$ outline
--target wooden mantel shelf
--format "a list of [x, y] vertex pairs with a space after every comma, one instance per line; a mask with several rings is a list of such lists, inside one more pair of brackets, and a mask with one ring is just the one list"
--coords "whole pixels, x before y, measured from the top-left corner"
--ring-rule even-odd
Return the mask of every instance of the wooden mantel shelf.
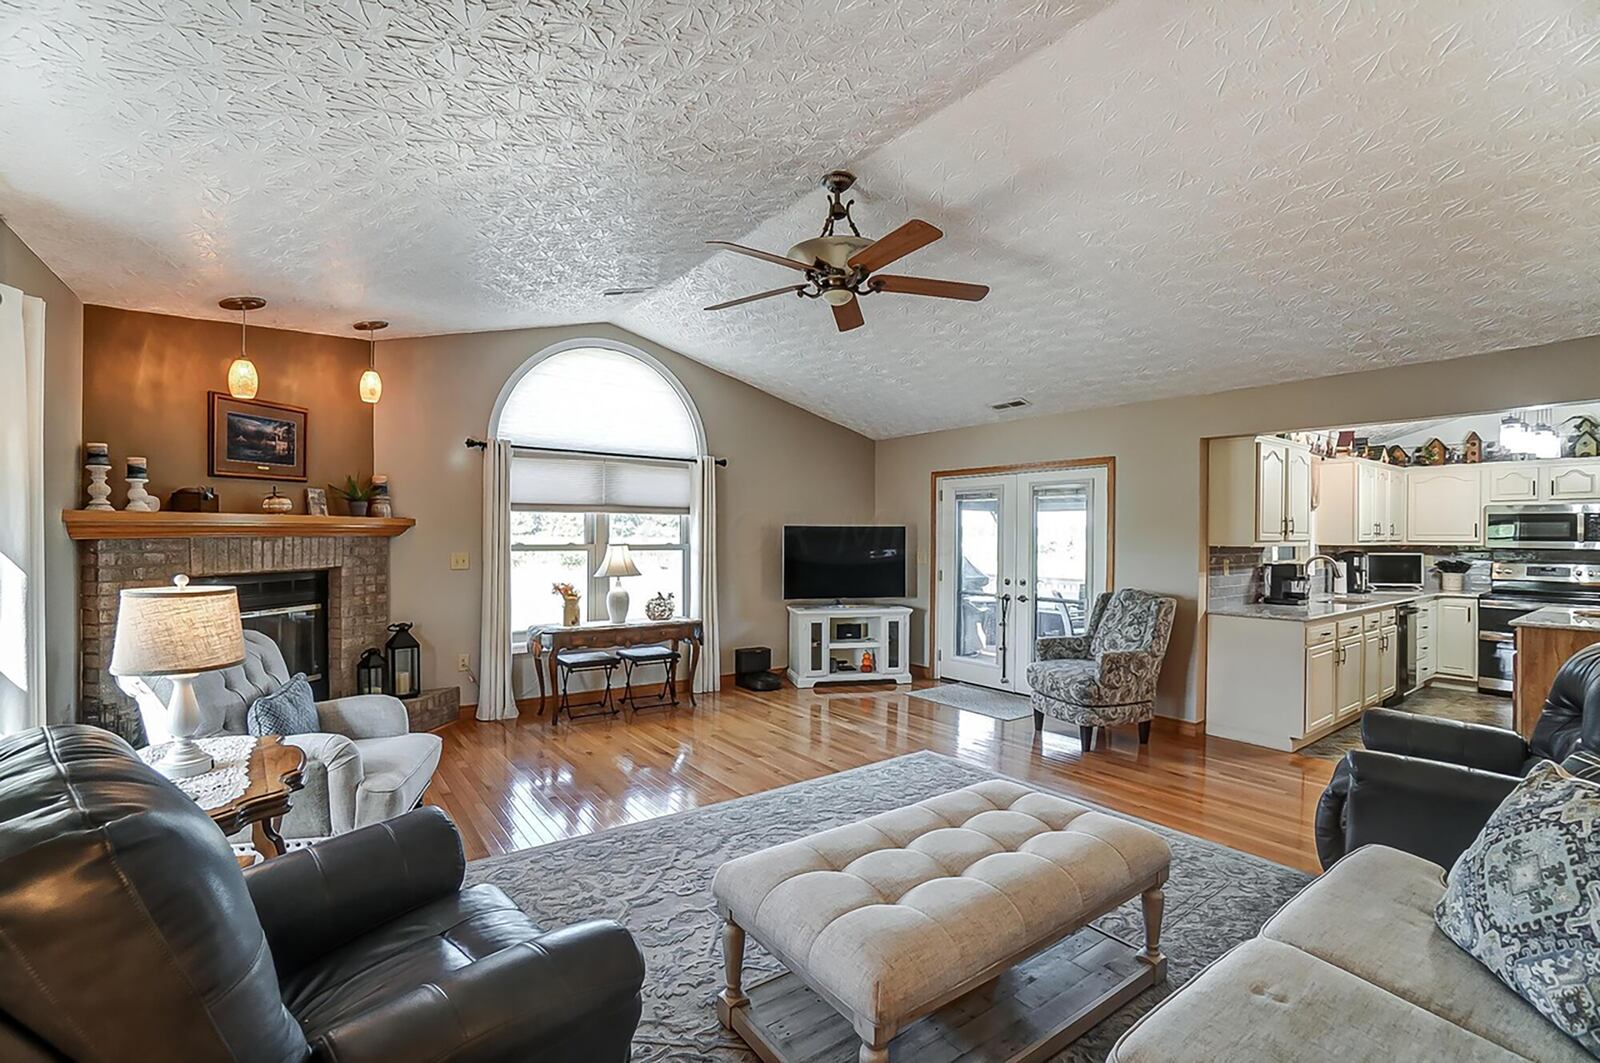
[[62, 517], [72, 540], [187, 538], [217, 536], [250, 537], [358, 536], [393, 538], [414, 527], [415, 519], [399, 517], [384, 518], [255, 513], [202, 513], [65, 510]]

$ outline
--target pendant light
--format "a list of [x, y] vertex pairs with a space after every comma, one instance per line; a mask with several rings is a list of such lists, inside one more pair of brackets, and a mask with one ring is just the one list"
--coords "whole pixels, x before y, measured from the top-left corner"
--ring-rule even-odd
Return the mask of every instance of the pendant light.
[[380, 320], [356, 322], [352, 327], [356, 330], [366, 332], [369, 340], [369, 366], [361, 376], [358, 387], [359, 395], [362, 401], [369, 404], [377, 404], [381, 398], [382, 388], [382, 380], [375, 367], [375, 331], [388, 327], [388, 322]]
[[218, 305], [225, 310], [235, 310], [240, 313], [241, 327], [241, 346], [239, 355], [230, 364], [227, 377], [229, 394], [235, 399], [246, 400], [256, 397], [259, 386], [259, 377], [256, 366], [246, 355], [246, 316], [249, 311], [260, 309], [266, 305], [265, 300], [258, 297], [241, 296], [222, 299]]

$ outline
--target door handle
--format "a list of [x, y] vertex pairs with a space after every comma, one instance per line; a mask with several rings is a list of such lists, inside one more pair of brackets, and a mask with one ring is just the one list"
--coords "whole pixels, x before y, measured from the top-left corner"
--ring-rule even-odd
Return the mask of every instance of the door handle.
[[1016, 600], [1020, 603], [1025, 603], [1029, 600], [1028, 596], [1024, 595], [1019, 595]]
[[1008, 682], [1008, 632], [1009, 610], [1012, 599], [1011, 594], [1007, 593], [1000, 597], [1000, 639], [999, 654], [1001, 669], [1001, 682]]

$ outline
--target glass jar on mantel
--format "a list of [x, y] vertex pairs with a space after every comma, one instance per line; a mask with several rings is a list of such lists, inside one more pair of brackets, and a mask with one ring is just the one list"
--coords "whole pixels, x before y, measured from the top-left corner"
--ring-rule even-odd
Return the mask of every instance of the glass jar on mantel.
[[406, 622], [390, 624], [389, 630], [394, 633], [385, 645], [388, 661], [388, 693], [402, 699], [418, 696], [422, 690], [420, 663], [420, 643], [410, 634], [413, 624]]

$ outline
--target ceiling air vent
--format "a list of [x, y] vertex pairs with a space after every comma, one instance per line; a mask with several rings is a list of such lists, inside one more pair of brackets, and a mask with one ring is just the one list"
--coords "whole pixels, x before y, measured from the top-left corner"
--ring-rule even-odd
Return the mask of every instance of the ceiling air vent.
[[1014, 409], [1026, 406], [1030, 404], [1028, 399], [1022, 398], [1016, 398], [1014, 399], [998, 402], [991, 405], [991, 409], [998, 411], [1002, 411]]

